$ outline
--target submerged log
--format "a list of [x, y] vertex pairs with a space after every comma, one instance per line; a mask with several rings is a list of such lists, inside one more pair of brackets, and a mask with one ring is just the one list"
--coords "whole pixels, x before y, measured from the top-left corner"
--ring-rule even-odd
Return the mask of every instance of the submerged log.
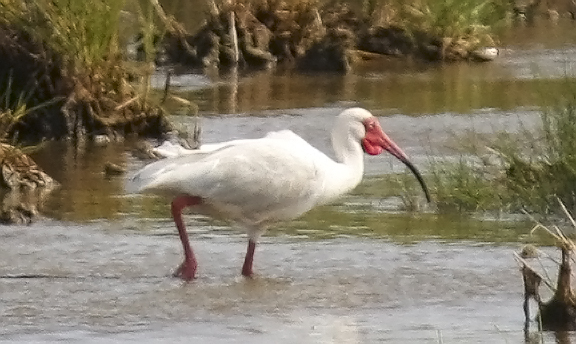
[[126, 173], [127, 172], [126, 168], [123, 167], [119, 165], [115, 164], [111, 162], [107, 162], [104, 166], [104, 173], [106, 177], [109, 177], [122, 175]]

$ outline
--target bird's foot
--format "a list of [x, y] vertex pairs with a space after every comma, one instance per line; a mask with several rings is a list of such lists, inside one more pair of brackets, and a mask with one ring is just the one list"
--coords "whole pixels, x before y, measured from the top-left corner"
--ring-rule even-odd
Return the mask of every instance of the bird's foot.
[[241, 273], [244, 277], [252, 279], [256, 276], [255, 275], [250, 267], [250, 269], [243, 268]]
[[173, 277], [178, 277], [186, 281], [190, 281], [194, 279], [195, 277], [196, 270], [197, 266], [196, 262], [192, 261], [193, 262], [185, 261], [173, 272]]

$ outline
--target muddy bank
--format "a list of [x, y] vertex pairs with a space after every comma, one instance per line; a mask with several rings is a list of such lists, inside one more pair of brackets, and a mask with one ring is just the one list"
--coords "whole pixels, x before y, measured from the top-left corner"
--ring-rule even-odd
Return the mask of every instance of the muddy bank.
[[[100, 56], [91, 55], [77, 56], [66, 48], [81, 40], [82, 30], [78, 29], [78, 37], [69, 37], [63, 27], [65, 11], [70, 9], [55, 1], [51, 6], [62, 11], [62, 18], [50, 12], [41, 5], [15, 3], [10, 6], [4, 3], [0, 17], [0, 128], [0, 223], [30, 223], [37, 215], [39, 206], [47, 191], [56, 184], [34, 161], [21, 151], [5, 143], [21, 146], [36, 144], [51, 140], [69, 141], [73, 147], [82, 148], [87, 141], [101, 142], [120, 141], [129, 135], [144, 137], [161, 137], [171, 129], [162, 108], [149, 101], [150, 97], [131, 85], [129, 76], [118, 54], [104, 53]], [[94, 48], [81, 43], [81, 47], [87, 51]]]
[[157, 136], [167, 131], [170, 127], [162, 110], [150, 104], [138, 94], [128, 82], [128, 75], [122, 68], [121, 61], [110, 61], [107, 69], [84, 70], [70, 65], [69, 58], [51, 48], [47, 43], [41, 42], [19, 27], [0, 21], [0, 79], [5, 81], [0, 86], [3, 100], [0, 104], [0, 139], [11, 142], [33, 144], [44, 140], [63, 139], [74, 141], [91, 139], [99, 135], [105, 135], [112, 139], [120, 139], [129, 134], [144, 136]]
[[[333, 2], [323, 5], [311, 2], [300, 2], [289, 4], [280, 1], [240, 2], [211, 7], [205, 23], [197, 33], [191, 34], [186, 32], [168, 16], [162, 15], [168, 28], [168, 33], [162, 43], [166, 58], [163, 62], [184, 64], [200, 68], [212, 67], [229, 68], [237, 66], [243, 68], [270, 68], [277, 65], [284, 67], [294, 67], [303, 70], [347, 72], [361, 60], [374, 58], [370, 53], [392, 56], [411, 57], [429, 61], [489, 60], [495, 57], [478, 54], [478, 50], [494, 43], [490, 37], [470, 34], [466, 37], [445, 37], [418, 29], [409, 30], [401, 25], [392, 23], [382, 24], [370, 15], [362, 12], [345, 3]], [[163, 14], [161, 8], [156, 9]]]
[[[190, 33], [159, 9], [168, 32], [161, 44], [162, 57], [156, 60], [161, 63], [179, 63], [199, 68], [214, 67], [225, 68], [269, 68], [276, 66], [306, 70], [347, 72], [362, 60], [377, 58], [367, 53], [427, 61], [489, 61], [497, 57], [498, 51], [483, 49], [496, 46], [501, 29], [509, 26], [530, 24], [537, 19], [544, 18], [555, 21], [561, 18], [574, 18], [576, 6], [571, 0], [542, 0], [474, 3], [470, 2], [431, 2], [409, 1], [400, 3], [388, 2], [361, 2], [329, 1], [315, 2], [299, 1], [285, 2], [273, 0], [246, 0], [229, 2], [219, 1], [196, 4], [207, 9], [203, 25], [187, 25], [195, 27]], [[187, 22], [185, 11], [190, 11], [190, 7], [163, 1], [167, 8], [177, 8], [181, 10], [175, 16]]]

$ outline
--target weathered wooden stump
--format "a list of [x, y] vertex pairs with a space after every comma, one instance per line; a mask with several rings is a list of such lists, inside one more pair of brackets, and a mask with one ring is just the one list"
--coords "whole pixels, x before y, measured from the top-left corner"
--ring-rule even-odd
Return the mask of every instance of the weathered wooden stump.
[[535, 300], [538, 306], [538, 310], [537, 321], [542, 325], [542, 329], [546, 330], [563, 331], [571, 331], [576, 330], [576, 299], [573, 291], [571, 287], [571, 274], [570, 257], [573, 247], [571, 242], [563, 242], [560, 246], [562, 258], [559, 266], [558, 279], [554, 294], [550, 300], [543, 302], [540, 295], [539, 288], [543, 278], [524, 262], [521, 271], [522, 271], [524, 286], [524, 307], [525, 319], [527, 326], [530, 321], [529, 307], [528, 303], [531, 298]]

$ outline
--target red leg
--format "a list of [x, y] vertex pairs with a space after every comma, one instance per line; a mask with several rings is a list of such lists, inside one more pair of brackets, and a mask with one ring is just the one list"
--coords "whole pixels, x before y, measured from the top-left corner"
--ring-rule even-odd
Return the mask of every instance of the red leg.
[[256, 245], [254, 241], [250, 239], [248, 243], [247, 253], [246, 254], [245, 259], [242, 270], [242, 275], [246, 277], [252, 277], [253, 275], [253, 271], [252, 269], [254, 253]]
[[172, 215], [180, 237], [184, 251], [184, 261], [173, 274], [176, 277], [180, 277], [185, 280], [189, 281], [195, 278], [197, 263], [195, 256], [189, 242], [188, 235], [182, 219], [182, 209], [188, 206], [198, 205], [202, 201], [200, 197], [185, 195], [175, 197], [171, 204]]

